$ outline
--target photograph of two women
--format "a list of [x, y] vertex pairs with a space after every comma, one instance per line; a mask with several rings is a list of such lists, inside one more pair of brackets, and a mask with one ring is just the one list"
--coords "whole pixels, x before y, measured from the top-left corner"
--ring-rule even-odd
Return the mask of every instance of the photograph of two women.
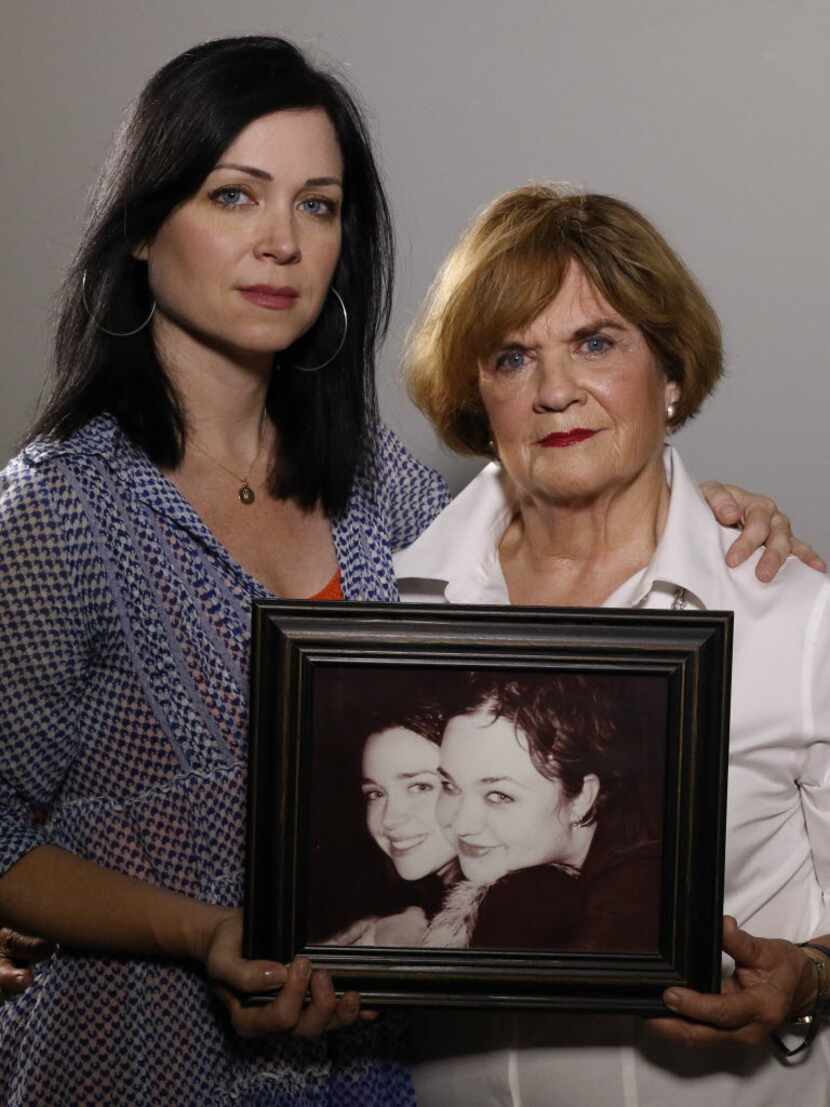
[[663, 801], [667, 735], [666, 682], [658, 677], [498, 670], [424, 669], [334, 665], [316, 674], [308, 823], [308, 931], [310, 939], [334, 944], [656, 953], [659, 938]]

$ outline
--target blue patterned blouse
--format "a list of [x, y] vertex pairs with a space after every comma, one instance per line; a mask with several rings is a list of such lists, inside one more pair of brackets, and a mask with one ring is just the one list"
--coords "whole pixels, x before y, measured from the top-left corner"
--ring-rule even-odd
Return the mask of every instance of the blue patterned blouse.
[[[0, 477], [0, 873], [37, 845], [49, 841], [108, 867], [211, 903], [238, 905], [242, 900], [250, 602], [269, 593], [234, 562], [171, 483], [125, 438], [113, 420], [102, 415], [63, 444], [36, 443], [11, 462]], [[231, 1033], [197, 966], [144, 959], [95, 956], [64, 950], [43, 965], [28, 993], [0, 1006], [0, 1101], [7, 1107], [224, 1107], [228, 1104], [351, 1107], [389, 1107], [415, 1103], [406, 1071], [396, 1063], [396, 1019], [385, 1018], [308, 1043], [287, 1037], [247, 1042]], [[442, 478], [413, 459], [390, 432], [382, 430], [372, 465], [357, 480], [346, 516], [333, 529], [346, 599], [395, 600], [390, 553], [413, 540], [448, 501]]]

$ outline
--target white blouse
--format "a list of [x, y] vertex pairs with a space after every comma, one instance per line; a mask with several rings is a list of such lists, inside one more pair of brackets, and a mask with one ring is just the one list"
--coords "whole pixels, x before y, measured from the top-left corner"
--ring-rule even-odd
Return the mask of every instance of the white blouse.
[[[758, 555], [734, 571], [723, 560], [735, 533], [717, 524], [673, 448], [667, 447], [664, 458], [672, 495], [665, 530], [650, 564], [615, 591], [604, 607], [669, 608], [677, 588], [686, 589], [689, 609], [727, 609], [735, 612], [727, 821], [725, 910], [752, 934], [802, 941], [830, 930], [830, 580], [791, 558], [771, 584], [761, 584], [753, 574]], [[561, 1013], [446, 1010], [415, 1013], [419, 1060], [413, 1071], [419, 1107], [694, 1107], [706, 1102], [716, 1107], [825, 1107], [830, 1101], [830, 1027], [821, 1032], [809, 1051], [787, 1065], [770, 1050], [737, 1048], [724, 1051], [678, 1047], [648, 1032], [646, 1023], [634, 1017]], [[512, 515], [499, 466], [492, 463], [452, 502], [414, 544], [394, 557], [395, 569], [404, 602], [509, 603], [496, 547]]]

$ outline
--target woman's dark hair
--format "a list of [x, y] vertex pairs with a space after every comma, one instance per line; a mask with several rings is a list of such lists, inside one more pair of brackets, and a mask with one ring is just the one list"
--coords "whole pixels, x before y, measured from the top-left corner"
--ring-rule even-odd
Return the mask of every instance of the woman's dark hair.
[[277, 427], [281, 453], [271, 479], [271, 492], [309, 507], [319, 502], [330, 517], [344, 512], [358, 465], [366, 458], [377, 413], [374, 366], [376, 344], [386, 331], [391, 303], [393, 254], [391, 220], [363, 118], [351, 94], [338, 79], [311, 66], [298, 49], [279, 37], [249, 37], [221, 39], [194, 47], [170, 61], [151, 78], [116, 141], [93, 196], [87, 226], [64, 288], [57, 327], [53, 391], [27, 439], [44, 434], [63, 439], [101, 412], [111, 412], [127, 436], [161, 467], [175, 468], [181, 460], [187, 428], [181, 403], [159, 362], [148, 327], [131, 337], [113, 338], [99, 331], [83, 304], [81, 281], [86, 273], [86, 299], [95, 321], [112, 331], [126, 331], [136, 327], [151, 309], [146, 264], [132, 256], [138, 245], [151, 239], [174, 209], [196, 191], [230, 143], [252, 121], [280, 109], [323, 108], [335, 129], [344, 162], [342, 248], [333, 283], [348, 307], [349, 323], [345, 344], [333, 362], [317, 373], [304, 373], [291, 366], [321, 364], [332, 354], [342, 333], [342, 316], [332, 294], [310, 332], [282, 354], [268, 391], [267, 412]]
[[365, 733], [367, 738], [384, 731], [399, 728], [411, 731], [440, 747], [446, 720], [445, 713], [439, 705], [435, 702], [421, 698], [416, 705], [391, 704], [381, 705], [367, 716]]
[[472, 674], [453, 709], [453, 715], [467, 715], [482, 711], [492, 715], [494, 720], [503, 717], [512, 723], [518, 743], [526, 743], [531, 762], [542, 776], [560, 783], [567, 797], [572, 800], [581, 793], [585, 776], [595, 774], [600, 784], [597, 798], [579, 823], [584, 826], [594, 824], [623, 803], [631, 771], [631, 745], [622, 740], [616, 705], [597, 683], [576, 674], [523, 674], [518, 676], [481, 672]]

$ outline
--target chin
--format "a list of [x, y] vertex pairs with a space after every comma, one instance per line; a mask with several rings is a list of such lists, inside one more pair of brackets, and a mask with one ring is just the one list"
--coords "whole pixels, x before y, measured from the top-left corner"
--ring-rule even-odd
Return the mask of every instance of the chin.
[[552, 501], [566, 502], [573, 499], [583, 499], [598, 494], [610, 480], [611, 475], [607, 471], [606, 466], [599, 464], [597, 458], [563, 458], [559, 455], [567, 451], [550, 450], [551, 456], [543, 458], [528, 471], [525, 486], [529, 492]]
[[507, 873], [502, 865], [492, 864], [477, 864], [460, 858], [459, 863], [464, 877], [472, 883], [480, 885], [493, 883]]
[[395, 864], [395, 868], [398, 875], [405, 881], [412, 881], [420, 879], [429, 874], [432, 870], [430, 866], [419, 863], [403, 864]]
[[438, 852], [431, 852], [427, 855], [419, 858], [408, 858], [400, 862], [394, 862], [397, 873], [403, 879], [409, 881], [418, 880], [437, 872], [445, 866], [455, 857], [455, 853]]

